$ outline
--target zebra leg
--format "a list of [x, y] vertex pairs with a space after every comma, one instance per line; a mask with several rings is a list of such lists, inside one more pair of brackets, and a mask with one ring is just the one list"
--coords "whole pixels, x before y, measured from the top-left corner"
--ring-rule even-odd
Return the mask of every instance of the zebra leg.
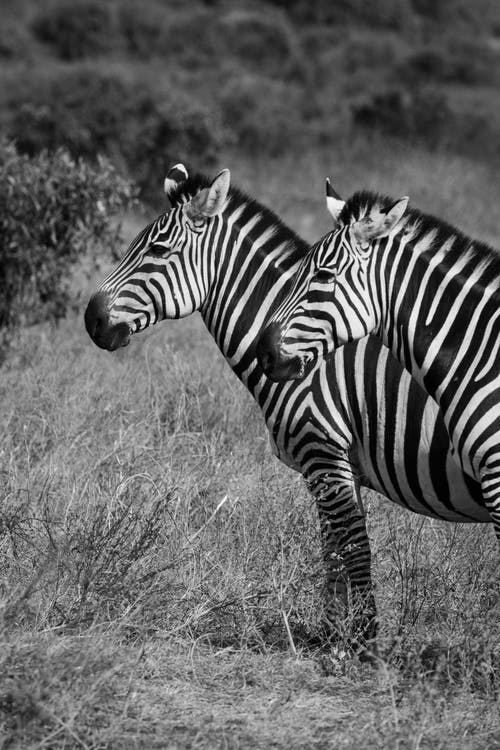
[[327, 592], [326, 617], [332, 640], [342, 641], [355, 650], [363, 653], [369, 643], [370, 651], [374, 650], [377, 627], [375, 602], [371, 577], [371, 554], [365, 519], [357, 483], [352, 475], [352, 468], [343, 466], [341, 471], [318, 475], [308, 481], [309, 488], [316, 499], [320, 520], [324, 557], [327, 571]]

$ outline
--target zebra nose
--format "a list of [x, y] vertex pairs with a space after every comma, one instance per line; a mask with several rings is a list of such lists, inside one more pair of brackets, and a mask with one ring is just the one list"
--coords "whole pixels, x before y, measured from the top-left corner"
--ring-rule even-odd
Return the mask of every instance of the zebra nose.
[[271, 374], [275, 368], [279, 344], [281, 336], [280, 334], [281, 326], [277, 323], [270, 323], [264, 330], [257, 344], [257, 357], [260, 365], [266, 374]]
[[91, 297], [84, 315], [85, 325], [87, 332], [93, 341], [98, 345], [101, 336], [108, 326], [108, 318], [109, 300], [108, 295], [104, 292], [98, 292]]

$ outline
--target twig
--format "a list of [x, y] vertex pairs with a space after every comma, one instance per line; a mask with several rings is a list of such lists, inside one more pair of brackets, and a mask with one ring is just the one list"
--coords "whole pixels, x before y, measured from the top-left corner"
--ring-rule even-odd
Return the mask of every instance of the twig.
[[288, 619], [288, 615], [282, 607], [281, 612], [284, 622], [287, 635], [289, 641], [290, 647], [295, 657], [297, 658], [297, 651], [294, 643], [292, 634], [289, 625]]

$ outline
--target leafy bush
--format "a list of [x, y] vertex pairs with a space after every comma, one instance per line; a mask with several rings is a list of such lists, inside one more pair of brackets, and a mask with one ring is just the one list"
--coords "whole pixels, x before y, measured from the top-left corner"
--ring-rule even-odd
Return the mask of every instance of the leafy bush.
[[300, 139], [304, 126], [301, 94], [298, 88], [280, 81], [272, 80], [249, 74], [244, 76], [236, 76], [230, 79], [220, 94], [222, 111], [227, 125], [232, 125], [237, 133], [238, 143], [243, 149], [251, 151], [257, 148], [269, 154], [282, 154], [289, 150], [291, 143]]
[[221, 32], [226, 40], [226, 51], [248, 69], [261, 73], [264, 68], [269, 74], [292, 75], [303, 73], [307, 68], [308, 62], [305, 58], [299, 35], [284, 13], [277, 11], [264, 13], [250, 10], [235, 9], [224, 14], [221, 18]]
[[353, 108], [353, 119], [355, 124], [372, 130], [376, 130], [391, 136], [417, 140], [432, 148], [445, 145], [445, 140], [450, 138], [451, 130], [452, 113], [446, 99], [442, 94], [432, 91], [417, 91], [412, 93], [400, 90], [389, 90], [375, 95], [368, 101]]
[[0, 26], [0, 59], [6, 60], [18, 60], [30, 57], [31, 53], [29, 46], [29, 40], [28, 35], [24, 29], [12, 21], [2, 19], [2, 23]]
[[308, 22], [338, 24], [363, 24], [380, 27], [402, 28], [413, 21], [413, 10], [409, 0], [337, 0], [333, 2], [329, 0], [287, 0], [270, 0], [273, 4], [281, 6], [302, 21]]
[[0, 301], [0, 329], [7, 330], [45, 320], [56, 320], [64, 316], [73, 304], [68, 290], [72, 268], [98, 242], [112, 248], [119, 238], [119, 232], [110, 219], [133, 199], [131, 185], [120, 177], [108, 161], [101, 158], [95, 168], [81, 160], [74, 162], [66, 151], [60, 149], [51, 154], [44, 152], [33, 158], [18, 153], [14, 145], [4, 140], [0, 142], [0, 178], [3, 188], [0, 194], [0, 286], [2, 290]]
[[213, 61], [218, 54], [220, 41], [217, 25], [218, 16], [204, 7], [198, 7], [190, 3], [186, 9], [176, 8], [174, 12], [168, 12], [164, 5], [153, 1], [139, 4], [130, 0], [125, 0], [117, 9], [118, 28], [124, 47], [129, 54], [145, 59], [156, 57], [170, 58], [186, 69], [196, 69], [206, 64], [208, 60]]
[[132, 1], [121, 5], [118, 10], [118, 26], [128, 52], [142, 58], [147, 58], [159, 53], [164, 55], [167, 50], [167, 41], [166, 37], [167, 31], [165, 23], [165, 10], [157, 6], [141, 3], [140, 7]]
[[128, 168], [139, 185], [151, 193], [156, 194], [166, 165], [178, 160], [195, 161], [202, 166], [210, 165], [225, 136], [216, 112], [202, 105], [181, 90], [170, 88], [152, 89], [148, 80], [137, 75], [126, 77], [115, 72], [101, 72], [93, 65], [80, 65], [59, 71], [57, 75], [36, 77], [31, 73], [22, 80], [18, 78], [8, 98], [8, 109], [4, 128], [8, 136], [15, 137], [20, 150], [32, 155], [44, 148], [53, 149], [63, 145], [74, 157], [81, 156], [93, 159], [100, 153], [106, 153], [122, 168]]
[[498, 53], [485, 45], [483, 41], [475, 41], [454, 36], [448, 44], [430, 45], [411, 54], [400, 68], [400, 74], [405, 83], [412, 86], [422, 85], [433, 81], [447, 83], [455, 83], [467, 85], [494, 85], [499, 81], [500, 77], [498, 70], [500, 59]]
[[353, 120], [354, 124], [368, 130], [375, 131], [423, 145], [431, 150], [442, 149], [450, 150], [476, 158], [488, 155], [497, 157], [500, 152], [500, 139], [498, 135], [498, 120], [484, 112], [474, 109], [473, 105], [452, 106], [447, 96], [439, 88], [421, 87], [413, 91], [397, 89], [380, 92], [370, 99], [352, 108]]
[[[188, 9], [167, 9], [164, 4], [155, 0], [147, 0], [139, 4], [131, 0], [127, 0], [114, 4], [99, 3], [94, 0], [79, 0], [75, 3], [65, 0], [60, 0], [38, 13], [32, 24], [32, 29], [39, 40], [49, 45], [61, 60], [72, 61], [98, 54], [117, 52], [145, 59], [153, 57], [172, 57], [178, 54], [184, 61], [188, 57], [195, 66], [203, 63], [204, 52], [213, 57], [217, 50], [217, 33], [213, 34], [217, 19], [207, 8], [190, 5]], [[195, 48], [185, 41], [196, 38]]]
[[482, 30], [498, 28], [500, 21], [500, 8], [497, 0], [475, 0], [474, 4], [467, 0], [411, 0], [412, 5], [417, 13], [434, 27], [438, 24], [443, 24], [448, 29], [458, 26], [468, 31], [481, 29]]
[[68, 60], [73, 60], [98, 53], [109, 51], [114, 44], [113, 21], [109, 7], [94, 0], [79, 0], [75, 2], [64, 0], [40, 11], [33, 21], [32, 27], [35, 34], [39, 40], [50, 45], [61, 59]]

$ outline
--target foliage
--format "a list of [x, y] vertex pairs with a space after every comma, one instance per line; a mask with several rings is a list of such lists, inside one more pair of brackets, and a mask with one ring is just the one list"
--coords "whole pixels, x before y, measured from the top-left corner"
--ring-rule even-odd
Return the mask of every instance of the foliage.
[[19, 149], [32, 155], [44, 148], [52, 150], [61, 145], [68, 149], [72, 155], [95, 159], [99, 153], [106, 153], [122, 167], [127, 167], [139, 185], [147, 189], [152, 182], [156, 193], [166, 166], [174, 161], [188, 160], [199, 154], [199, 160], [206, 165], [211, 162], [223, 137], [222, 127], [215, 112], [192, 99], [182, 91], [169, 87], [157, 91], [146, 81], [139, 76], [125, 77], [116, 72], [101, 72], [100, 67], [89, 65], [76, 65], [51, 76], [29, 74], [21, 85], [11, 90], [9, 100], [10, 106], [5, 125], [6, 133], [15, 138]]
[[66, 314], [73, 304], [69, 290], [72, 267], [99, 242], [112, 248], [120, 236], [112, 221], [113, 214], [130, 204], [132, 196], [131, 184], [121, 178], [109, 162], [102, 157], [94, 168], [81, 160], [75, 161], [63, 150], [59, 149], [51, 154], [43, 152], [32, 158], [18, 153], [14, 145], [4, 140], [0, 144], [0, 179], [4, 187], [0, 196], [0, 285], [2, 289], [0, 308], [0, 329], [10, 329], [44, 320], [57, 320]]
[[38, 39], [50, 45], [61, 59], [70, 61], [91, 55], [102, 53], [112, 49], [113, 41], [113, 24], [109, 6], [104, 3], [100, 3], [95, 0], [79, 0], [75, 1], [64, 0], [56, 4], [54, 3], [39, 11], [32, 23], [33, 30]]
[[3, 20], [0, 26], [0, 60], [11, 61], [21, 60], [30, 57], [31, 53], [29, 36], [24, 28], [13, 21]]
[[270, 0], [275, 5], [281, 6], [302, 21], [318, 23], [361, 25], [372, 25], [379, 27], [401, 28], [412, 21], [412, 13], [411, 0], [336, 0], [335, 4], [328, 0], [293, 0], [289, 2], [285, 0]]
[[485, 45], [483, 41], [478, 41], [462, 37], [453, 37], [447, 44], [444, 40], [438, 45], [428, 45], [409, 55], [400, 68], [401, 77], [404, 82], [413, 87], [432, 82], [437, 82], [459, 84], [470, 86], [479, 85], [496, 85], [500, 79], [499, 67], [500, 61], [500, 53]]
[[[103, 4], [92, 0], [53, 0], [47, 5], [23, 0], [30, 24], [13, 13], [0, 32], [0, 53], [7, 62], [5, 78], [0, 83], [0, 131], [17, 139], [20, 149], [32, 155], [43, 148], [66, 147], [74, 157], [105, 153], [138, 182], [147, 201], [159, 194], [162, 175], [169, 164], [183, 159], [205, 169], [235, 144], [246, 153], [278, 154], [331, 140], [362, 123], [364, 131], [422, 143], [488, 159], [498, 151], [498, 40], [500, 13], [497, 0], [480, 0], [473, 6], [465, 0], [312, 0], [263, 0], [259, 4], [168, 0], [116, 0]], [[27, 69], [19, 61], [33, 58], [41, 64]], [[449, 116], [449, 131], [442, 121]]]
[[139, 4], [131, 0], [123, 0], [117, 9], [117, 27], [121, 42], [128, 54], [146, 60], [156, 57], [175, 61], [188, 69], [196, 69], [206, 65], [217, 56], [218, 46], [218, 25], [211, 12], [205, 7], [190, 3], [187, 9], [176, 8], [176, 12], [166, 11], [164, 3], [151, 1]]
[[474, 4], [466, 0], [410, 0], [417, 14], [435, 27], [437, 25], [452, 26], [468, 30], [469, 34], [473, 30], [485, 29], [498, 32], [500, 21], [500, 9], [497, 0], [475, 0]]
[[467, 108], [455, 108], [440, 90], [430, 86], [413, 89], [392, 88], [373, 95], [370, 99], [353, 106], [353, 123], [366, 131], [378, 131], [383, 134], [420, 144], [433, 151], [444, 149], [476, 157], [488, 154], [497, 156], [500, 152], [500, 139], [498, 135], [496, 118], [487, 119], [482, 113]]
[[[498, 550], [492, 528], [426, 520], [368, 493], [364, 494], [373, 552], [373, 572], [381, 621], [380, 658], [372, 668], [327, 649], [317, 650], [323, 606], [323, 566], [316, 509], [299, 476], [273, 459], [259, 409], [222, 359], [198, 316], [158, 325], [154, 331], [134, 336], [129, 347], [111, 354], [94, 347], [83, 330], [81, 313], [60, 322], [57, 334], [44, 324], [21, 330], [12, 345], [0, 378], [0, 456], [0, 732], [14, 748], [88, 748], [225, 747], [294, 749], [329, 747], [333, 741], [344, 748], [493, 748], [498, 737], [498, 657], [500, 641]], [[345, 194], [365, 185], [399, 194], [412, 174], [412, 201], [476, 235], [496, 237], [500, 187], [484, 164], [393, 144], [387, 149], [347, 140], [314, 152], [292, 153], [280, 161], [259, 154], [238, 162], [233, 179], [278, 210], [297, 229], [306, 227], [312, 238], [329, 225], [321, 196], [326, 173]]]
[[[258, 75], [248, 74], [244, 76], [231, 76], [221, 91], [221, 107], [225, 123], [237, 123], [238, 143], [245, 151], [260, 150], [268, 154], [279, 155], [288, 149], [291, 142], [297, 142], [300, 138], [303, 128], [303, 120], [301, 109], [303, 105], [301, 93], [298, 87], [275, 80], [269, 80]], [[287, 106], [283, 108], [283, 101], [286, 97]]]

